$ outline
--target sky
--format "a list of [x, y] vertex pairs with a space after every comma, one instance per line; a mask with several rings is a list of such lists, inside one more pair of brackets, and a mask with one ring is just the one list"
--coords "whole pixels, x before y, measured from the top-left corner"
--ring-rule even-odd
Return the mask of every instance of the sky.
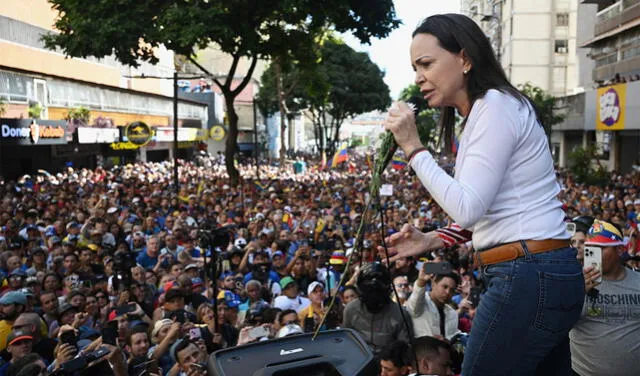
[[409, 50], [412, 32], [421, 20], [431, 15], [442, 13], [460, 13], [460, 0], [394, 0], [396, 15], [403, 23], [386, 38], [381, 40], [373, 39], [371, 45], [362, 45], [356, 38], [349, 34], [343, 35], [345, 42], [357, 51], [369, 52], [370, 59], [386, 72], [384, 79], [390, 89], [392, 100], [397, 98], [401, 90], [413, 82], [414, 75], [410, 65]]

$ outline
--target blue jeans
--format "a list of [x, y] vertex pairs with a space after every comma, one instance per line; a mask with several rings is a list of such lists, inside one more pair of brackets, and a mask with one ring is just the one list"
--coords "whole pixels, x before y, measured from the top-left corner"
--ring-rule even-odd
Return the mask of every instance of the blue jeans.
[[483, 267], [482, 274], [486, 288], [475, 316], [468, 345], [465, 350], [462, 376], [492, 375], [570, 375], [571, 364], [568, 332], [579, 319], [584, 300], [584, 283], [581, 264], [576, 260], [576, 249], [568, 247], [537, 254], [530, 254], [523, 243], [526, 255], [515, 260]]

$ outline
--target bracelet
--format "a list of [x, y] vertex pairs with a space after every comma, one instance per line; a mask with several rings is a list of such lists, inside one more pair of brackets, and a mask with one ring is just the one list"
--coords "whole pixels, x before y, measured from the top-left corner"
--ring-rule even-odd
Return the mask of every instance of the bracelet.
[[427, 151], [427, 148], [425, 147], [421, 147], [416, 149], [411, 152], [408, 158], [408, 162], [410, 163], [413, 158], [419, 153], [423, 151]]

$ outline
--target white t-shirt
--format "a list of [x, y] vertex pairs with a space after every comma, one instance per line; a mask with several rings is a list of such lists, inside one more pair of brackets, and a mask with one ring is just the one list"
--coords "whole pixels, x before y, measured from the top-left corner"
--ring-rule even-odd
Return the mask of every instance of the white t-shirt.
[[565, 215], [561, 208], [562, 204], [556, 197], [559, 191], [547, 137], [532, 108], [512, 96], [492, 89], [474, 103], [461, 137], [456, 162], [455, 173], [453, 178], [440, 168], [429, 152], [420, 152], [411, 161], [411, 166], [434, 199], [458, 225], [473, 232], [473, 246], [479, 250], [500, 244], [521, 240], [566, 239], [570, 237], [564, 226]]
[[299, 313], [302, 310], [306, 308], [310, 304], [310, 300], [304, 297], [299, 296], [293, 299], [288, 297], [284, 295], [282, 295], [275, 298], [273, 306], [282, 310], [292, 309]]

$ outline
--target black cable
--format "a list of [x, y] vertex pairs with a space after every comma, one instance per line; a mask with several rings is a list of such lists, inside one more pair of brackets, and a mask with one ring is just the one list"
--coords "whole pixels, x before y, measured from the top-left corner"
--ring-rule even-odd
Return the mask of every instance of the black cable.
[[[414, 360], [416, 368], [416, 374], [419, 375], [418, 368], [419, 367], [417, 355], [415, 351], [414, 340], [414, 334], [411, 326], [410, 326], [406, 317], [404, 309], [401, 303], [396, 289], [392, 278], [390, 282], [392, 289], [406, 329], [408, 333], [409, 341], [410, 346]], [[389, 271], [391, 267], [389, 254], [387, 246], [385, 239], [385, 231], [384, 212], [381, 204], [379, 199], [378, 202], [378, 209], [380, 214], [381, 224], [381, 232], [382, 242]]]

